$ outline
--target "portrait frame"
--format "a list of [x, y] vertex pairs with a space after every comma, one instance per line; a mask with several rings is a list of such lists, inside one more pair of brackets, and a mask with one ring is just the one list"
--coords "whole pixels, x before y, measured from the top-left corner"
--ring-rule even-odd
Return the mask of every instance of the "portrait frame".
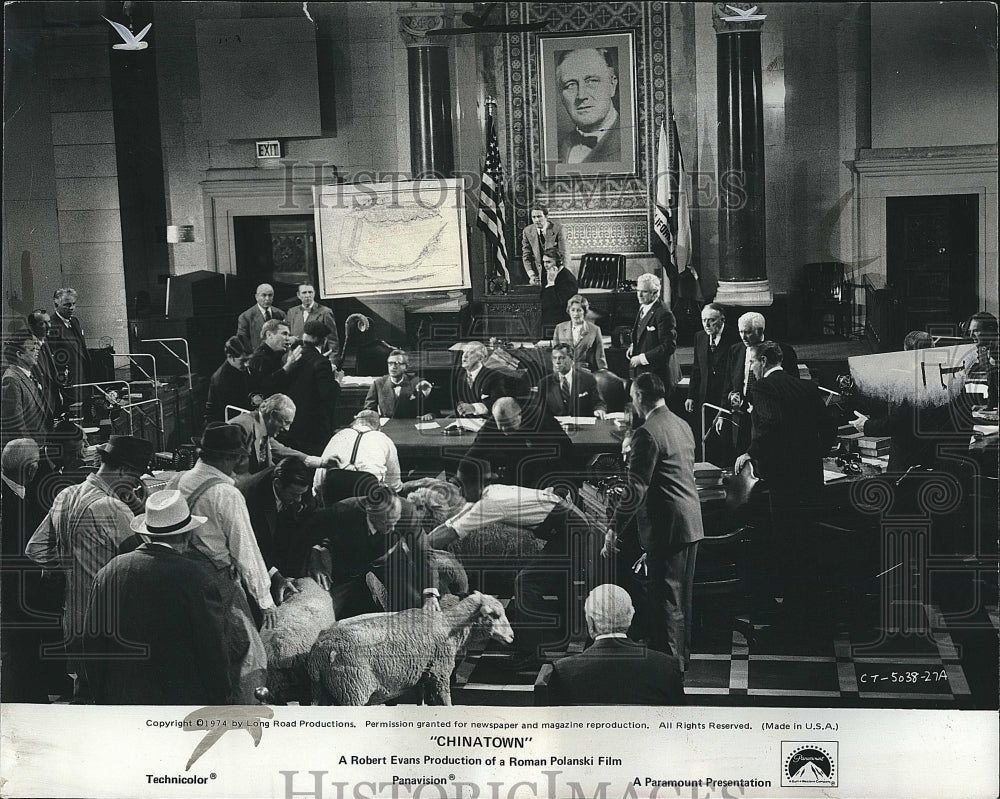
[[[539, 121], [541, 166], [542, 176], [546, 178], [605, 175], [635, 175], [638, 168], [636, 88], [635, 30], [624, 30], [593, 34], [551, 35], [537, 36], [540, 110]], [[578, 127], [570, 116], [558, 82], [558, 66], [569, 51], [590, 49], [599, 50], [615, 73], [617, 81], [611, 104], [617, 103], [618, 118], [614, 126], [599, 139], [595, 149], [606, 150], [599, 159], [569, 162], [572, 134]]]

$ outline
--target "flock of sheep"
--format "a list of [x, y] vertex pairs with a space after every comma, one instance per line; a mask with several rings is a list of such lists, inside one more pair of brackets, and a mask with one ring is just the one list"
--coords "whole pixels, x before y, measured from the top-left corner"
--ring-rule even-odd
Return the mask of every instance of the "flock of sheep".
[[[372, 613], [336, 621], [331, 594], [308, 576], [295, 580], [298, 591], [279, 606], [275, 628], [261, 632], [268, 661], [267, 685], [257, 690], [258, 698], [269, 703], [360, 705], [383, 702], [417, 688], [425, 705], [451, 705], [450, 683], [457, 657], [473, 639], [483, 643], [490, 638], [509, 644], [514, 635], [501, 603], [494, 597], [475, 592], [467, 595], [468, 581], [460, 562], [450, 553], [433, 550], [441, 597], [427, 596], [423, 606], [394, 613]], [[430, 523], [437, 525], [454, 509], [456, 501], [446, 484], [419, 485], [408, 496]]]

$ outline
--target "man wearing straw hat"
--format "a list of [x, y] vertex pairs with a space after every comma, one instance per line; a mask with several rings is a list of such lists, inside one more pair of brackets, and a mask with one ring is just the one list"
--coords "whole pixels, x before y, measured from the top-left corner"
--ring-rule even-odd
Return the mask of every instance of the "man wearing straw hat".
[[199, 458], [194, 467], [175, 478], [167, 488], [177, 488], [185, 497], [192, 512], [205, 516], [208, 520], [192, 535], [192, 548], [208, 559], [214, 568], [216, 580], [226, 611], [224, 630], [231, 670], [232, 702], [240, 704], [254, 704], [254, 688], [266, 684], [266, 655], [248, 600], [252, 598], [260, 612], [264, 629], [274, 626], [276, 610], [270, 591], [271, 579], [254, 535], [245, 499], [237, 487], [232, 476], [235, 468], [247, 456], [241, 428], [231, 424], [210, 423], [204, 430], [200, 443]]
[[88, 657], [84, 662], [94, 700], [99, 704], [216, 705], [225, 703], [230, 695], [229, 664], [223, 638], [223, 602], [208, 565], [185, 556], [195, 531], [207, 521], [205, 517], [192, 515], [182, 494], [175, 489], [154, 492], [146, 501], [146, 512], [134, 518], [130, 527], [145, 541], [135, 550], [114, 558], [98, 572], [90, 597], [83, 648]]

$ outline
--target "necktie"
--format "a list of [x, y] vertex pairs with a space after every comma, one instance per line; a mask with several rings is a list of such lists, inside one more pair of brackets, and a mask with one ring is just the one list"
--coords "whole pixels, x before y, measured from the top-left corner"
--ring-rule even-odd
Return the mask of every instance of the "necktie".
[[272, 312], [270, 308], [266, 308], [264, 314], [265, 321], [270, 321], [272, 318]]
[[748, 375], [745, 395], [749, 400], [752, 396], [752, 391], [757, 378], [752, 368], [751, 369]]
[[258, 454], [258, 462], [264, 467], [270, 466], [270, 459], [269, 436], [265, 435], [260, 442], [260, 450]]
[[710, 352], [714, 355], [716, 351], [717, 347], [717, 342], [713, 336], [710, 340]]
[[560, 376], [560, 391], [564, 409], [568, 415], [570, 409], [571, 395], [568, 381], [565, 375]]

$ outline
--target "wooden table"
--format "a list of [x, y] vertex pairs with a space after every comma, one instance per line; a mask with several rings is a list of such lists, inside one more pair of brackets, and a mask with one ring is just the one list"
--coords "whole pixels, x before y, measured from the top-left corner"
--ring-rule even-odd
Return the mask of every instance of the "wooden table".
[[[381, 428], [396, 444], [402, 468], [406, 470], [434, 464], [434, 468], [442, 468], [453, 471], [474, 440], [476, 434], [468, 431], [461, 435], [447, 436], [441, 432], [443, 428], [452, 423], [453, 419], [435, 419], [440, 428], [421, 430], [416, 429], [416, 420], [405, 420], [391, 419]], [[620, 453], [621, 441], [613, 435], [614, 425], [609, 421], [598, 420], [594, 425], [585, 425], [567, 433], [577, 452], [587, 459], [596, 454], [608, 452]]]

